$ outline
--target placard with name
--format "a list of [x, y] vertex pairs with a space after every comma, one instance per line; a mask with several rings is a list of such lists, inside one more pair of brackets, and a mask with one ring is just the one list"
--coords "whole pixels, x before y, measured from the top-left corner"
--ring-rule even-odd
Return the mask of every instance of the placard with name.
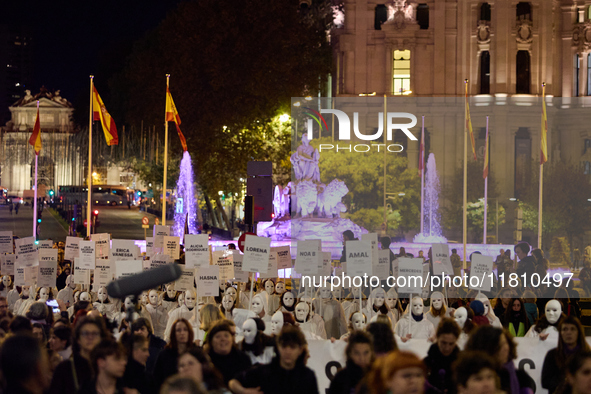
[[449, 246], [446, 244], [432, 244], [433, 273], [434, 275], [439, 276], [443, 273], [449, 275], [453, 276], [454, 274], [453, 267], [451, 263], [449, 251]]
[[[491, 274], [493, 267], [493, 257], [479, 254], [473, 254], [471, 257], [471, 262], [469, 286], [470, 290], [479, 290], [485, 292], [491, 292]], [[472, 277], [476, 277], [473, 280]]]
[[81, 240], [81, 238], [68, 236], [67, 238], [66, 236], [66, 242], [64, 255], [64, 259], [70, 261], [74, 261], [74, 259], [79, 257], [79, 243]]
[[243, 255], [241, 254], [236, 250], [235, 250], [233, 254], [234, 274], [234, 282], [247, 282], [249, 278], [249, 273], [245, 271], [242, 270]]
[[38, 244], [38, 250], [45, 249], [52, 249], [53, 247], [53, 241], [51, 240], [40, 240]]
[[96, 250], [95, 246], [95, 241], [80, 241], [80, 257], [76, 261], [79, 268], [90, 270], [95, 268]]
[[199, 284], [198, 287], [198, 296], [202, 297], [211, 296], [215, 297], [219, 295], [220, 267], [216, 265], [210, 266], [204, 266], [196, 269], [197, 274], [196, 278]]
[[94, 276], [94, 285], [98, 292], [98, 288], [105, 287], [112, 281], [114, 276], [113, 263], [110, 259], [97, 259], [95, 263]]
[[178, 291], [184, 291], [191, 290], [195, 288], [195, 268], [190, 268], [180, 265], [182, 272], [181, 276], [175, 283], [175, 289]]
[[170, 256], [174, 260], [179, 259], [180, 255], [180, 237], [174, 236], [163, 236], [164, 249], [164, 253]]
[[260, 274], [260, 278], [264, 279], [265, 278], [277, 278], [278, 274], [277, 265], [277, 253], [273, 251], [271, 251], [269, 257], [268, 267], [266, 272]]
[[208, 266], [210, 263], [210, 250], [208, 244], [209, 239], [207, 234], [191, 235], [189, 234], [185, 236], [185, 262], [188, 268], [192, 268], [204, 266]]
[[110, 243], [110, 235], [106, 233], [102, 233], [100, 234], [91, 234], [90, 240], [95, 242], [95, 252], [96, 258], [100, 258], [109, 257]]
[[332, 273], [332, 259], [331, 252], [322, 252], [323, 260], [322, 269], [320, 270], [320, 274], [326, 276], [330, 276]]
[[10, 254], [14, 252], [13, 249], [13, 235], [12, 231], [0, 231], [0, 254], [4, 253], [8, 253]]
[[158, 268], [164, 265], [168, 264], [172, 262], [170, 256], [165, 254], [158, 253], [154, 255], [150, 258], [152, 259], [148, 261], [150, 268], [151, 269]]
[[397, 279], [400, 286], [398, 292], [405, 294], [421, 294], [422, 290], [423, 262], [423, 258], [398, 258], [398, 275]]
[[153, 233], [154, 243], [153, 247], [156, 248], [162, 249], [164, 246], [164, 241], [163, 237], [165, 236], [169, 236], [170, 234], [170, 226], [154, 225], [153, 229]]
[[298, 274], [305, 275], [317, 275], [319, 269], [322, 265], [323, 258], [321, 248], [321, 240], [306, 240], [304, 241], [297, 241], [297, 247], [296, 264], [295, 268]]
[[24, 238], [16, 239], [15, 242], [17, 259], [16, 264], [20, 267], [30, 267], [38, 265], [38, 251], [36, 246], [34, 237], [26, 237]]
[[26, 286], [27, 284], [25, 280], [25, 267], [19, 267], [15, 268], [14, 282], [15, 286]]
[[58, 259], [58, 250], [56, 249], [43, 249], [38, 251], [39, 260], [40, 264], [42, 262], [55, 262], [57, 265]]
[[373, 265], [373, 276], [377, 277], [381, 280], [385, 280], [389, 277], [390, 263], [390, 249], [385, 249], [383, 250], [378, 250], [378, 263]]
[[112, 247], [110, 251], [110, 259], [114, 261], [133, 260], [137, 258], [137, 248], [133, 240], [124, 240], [114, 239], [112, 242]]
[[372, 257], [372, 266], [376, 266], [378, 263], [379, 257], [378, 250], [379, 252], [378, 245], [378, 234], [376, 233], [371, 233], [367, 234], [362, 234], [361, 239], [362, 241], [369, 242], [371, 245]]
[[371, 243], [366, 241], [350, 240], [352, 241], [346, 241], [346, 262], [347, 274], [352, 277], [357, 276], [363, 277], [364, 275], [371, 276], [372, 274], [372, 252]]
[[285, 269], [292, 268], [292, 261], [291, 254], [289, 246], [282, 246], [278, 247], [272, 247], [271, 250], [277, 253], [277, 269]]
[[119, 279], [137, 274], [137, 273], [141, 273], [143, 269], [142, 264], [142, 260], [127, 260], [123, 261], [118, 261], [114, 262], [116, 271], [116, 278]]
[[246, 235], [245, 240], [245, 249], [242, 268], [244, 271], [251, 272], [266, 273], [268, 269], [271, 238], [258, 237], [253, 235]]
[[57, 259], [57, 253], [54, 260], [43, 260], [44, 255], [40, 255], [40, 259], [39, 263], [38, 272], [37, 287], [55, 287], [56, 283]]
[[3, 275], [14, 275], [14, 268], [16, 257], [16, 255], [12, 254], [0, 254], [0, 260], [1, 264], [0, 269]]
[[75, 284], [89, 285], [90, 283], [90, 273], [91, 273], [90, 269], [85, 269], [80, 267], [78, 263], [78, 267], [77, 265], [79, 259], [78, 259], [75, 260], [73, 279]]
[[152, 256], [153, 254], [153, 237], [146, 237], [146, 256]]
[[219, 267], [219, 272], [220, 280], [226, 281], [232, 281], [234, 278], [234, 270], [233, 255], [232, 251], [228, 250], [222, 251], [214, 251], [212, 255], [214, 264]]

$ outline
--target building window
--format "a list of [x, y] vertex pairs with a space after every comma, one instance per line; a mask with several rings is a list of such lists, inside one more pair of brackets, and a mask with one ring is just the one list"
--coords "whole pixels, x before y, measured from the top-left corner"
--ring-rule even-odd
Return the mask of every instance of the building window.
[[515, 197], [519, 199], [526, 190], [528, 179], [531, 175], [531, 165], [532, 161], [531, 152], [531, 137], [528, 128], [519, 128], [515, 136], [515, 175], [514, 187]]
[[518, 20], [532, 20], [531, 5], [529, 2], [521, 2], [517, 4], [516, 9], [516, 15]]
[[381, 30], [381, 25], [387, 21], [388, 19], [388, 10], [385, 4], [378, 4], [375, 9], [375, 19], [374, 26], [375, 30]]
[[524, 50], [517, 51], [516, 64], [516, 94], [530, 94], [530, 56], [528, 51]]
[[393, 58], [393, 94], [397, 95], [410, 94], [410, 58], [411, 54], [410, 50], [402, 50], [404, 51], [395, 50]]
[[490, 56], [489, 51], [482, 51], [480, 58], [480, 94], [490, 94]]
[[579, 96], [580, 71], [580, 59], [577, 53], [574, 55], [573, 64], [573, 70], [574, 76], [573, 80], [574, 84], [573, 94], [574, 98]]
[[491, 21], [491, 7], [489, 3], [483, 3], [480, 8], [480, 20], [485, 21]]
[[418, 4], [416, 16], [418, 25], [420, 26], [420, 29], [425, 29], [425, 30], [429, 28], [429, 6], [426, 4]]

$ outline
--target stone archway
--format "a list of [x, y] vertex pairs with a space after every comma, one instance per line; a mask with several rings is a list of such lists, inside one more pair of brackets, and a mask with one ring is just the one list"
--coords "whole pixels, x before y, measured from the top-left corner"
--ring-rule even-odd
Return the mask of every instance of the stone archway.
[[[38, 170], [37, 177], [38, 185], [44, 185], [49, 188], [54, 188], [54, 182], [55, 172], [54, 161], [50, 157], [44, 156], [40, 156], [38, 159]], [[31, 188], [34, 182], [35, 176], [35, 160], [33, 159], [31, 166]]]

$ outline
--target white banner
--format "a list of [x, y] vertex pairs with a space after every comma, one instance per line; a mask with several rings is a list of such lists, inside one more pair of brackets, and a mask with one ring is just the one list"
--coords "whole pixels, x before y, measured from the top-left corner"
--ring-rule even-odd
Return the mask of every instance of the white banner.
[[164, 247], [163, 252], [168, 255], [174, 260], [178, 260], [180, 256], [180, 237], [174, 236], [164, 236], [163, 241]]
[[109, 257], [110, 243], [110, 235], [106, 233], [102, 233], [100, 234], [91, 234], [90, 240], [95, 242], [95, 250], [96, 258], [100, 258]]
[[323, 259], [321, 248], [321, 240], [307, 240], [305, 241], [297, 241], [297, 251], [295, 267], [298, 274], [308, 276], [313, 275], [317, 275], [319, 269], [322, 265]]
[[371, 243], [364, 241], [358, 241], [355, 240], [351, 241], [346, 241], [346, 263], [347, 275], [352, 277], [357, 276], [363, 277], [364, 275], [371, 276], [372, 274], [372, 252]]
[[259, 237], [251, 235], [246, 235], [245, 240], [245, 253], [244, 253], [242, 269], [244, 271], [251, 272], [266, 273], [268, 269], [271, 239], [269, 238]]
[[449, 246], [446, 244], [432, 244], [433, 273], [434, 275], [439, 276], [443, 273], [452, 276], [454, 275], [453, 267], [451, 263], [449, 251]]
[[216, 265], [206, 266], [196, 269], [197, 273], [198, 291], [198, 296], [202, 297], [205, 296], [214, 296], [214, 297], [219, 295], [220, 287], [219, 281], [220, 279], [220, 267]]
[[79, 257], [79, 243], [81, 240], [81, 238], [68, 236], [67, 238], [66, 236], [66, 244], [65, 248], [64, 259], [72, 262], [74, 259]]
[[124, 240], [114, 239], [112, 242], [112, 247], [110, 251], [110, 260], [114, 261], [133, 260], [137, 258], [136, 251], [136, 246], [133, 240]]
[[185, 263], [188, 268], [194, 268], [202, 266], [208, 266], [210, 263], [210, 250], [208, 244], [208, 234], [192, 235], [189, 234], [185, 236]]
[[55, 262], [57, 265], [58, 259], [58, 249], [42, 249], [38, 251], [39, 260], [40, 264], [42, 262]]
[[0, 260], [1, 264], [0, 269], [2, 273], [2, 275], [14, 275], [14, 266], [16, 258], [16, 255], [12, 254], [0, 254]]
[[477, 254], [473, 254], [472, 257], [470, 272], [469, 288], [472, 290], [479, 290], [485, 292], [489, 292], [491, 289], [492, 279], [491, 275], [493, 267], [493, 257]]
[[421, 284], [422, 284], [423, 268], [423, 258], [398, 258], [398, 269], [397, 282], [400, 286], [398, 292], [405, 294], [415, 294], [420, 295], [422, 291]]
[[219, 274], [220, 280], [227, 282], [231, 282], [235, 277], [234, 270], [233, 255], [232, 251], [228, 250], [218, 251], [213, 252], [212, 256], [214, 265], [217, 265], [219, 268]]
[[36, 246], [34, 237], [26, 237], [26, 238], [15, 239], [16, 252], [17, 258], [16, 264], [20, 267], [30, 267], [38, 265], [38, 251]]
[[0, 254], [5, 253], [6, 253], [10, 254], [14, 252], [13, 249], [13, 235], [12, 231], [0, 231]]
[[25, 267], [16, 267], [15, 270], [14, 282], [15, 286], [26, 286], [27, 284], [25, 280]]
[[90, 270], [95, 268], [96, 250], [96, 246], [95, 241], [80, 241], [80, 248], [79, 252], [80, 256], [76, 261], [78, 267], [84, 269]]

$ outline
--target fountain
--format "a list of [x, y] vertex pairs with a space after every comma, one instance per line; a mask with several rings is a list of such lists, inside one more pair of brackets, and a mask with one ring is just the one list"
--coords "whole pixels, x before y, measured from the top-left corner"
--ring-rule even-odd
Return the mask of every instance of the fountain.
[[[197, 206], [194, 183], [194, 177], [191, 158], [189, 153], [185, 151], [181, 160], [179, 177], [176, 190], [177, 194], [174, 219], [175, 223], [173, 227], [173, 235], [181, 237], [181, 243], [187, 226], [189, 234], [197, 234]], [[188, 224], [185, 223], [188, 219]]]
[[440, 189], [439, 178], [437, 174], [435, 157], [432, 152], [428, 158], [426, 169], [426, 177], [425, 179], [423, 209], [424, 213], [423, 224], [424, 232], [416, 235], [413, 241], [416, 243], [447, 243], [447, 239], [441, 235], [440, 216], [438, 211], [439, 207], [439, 195]]

